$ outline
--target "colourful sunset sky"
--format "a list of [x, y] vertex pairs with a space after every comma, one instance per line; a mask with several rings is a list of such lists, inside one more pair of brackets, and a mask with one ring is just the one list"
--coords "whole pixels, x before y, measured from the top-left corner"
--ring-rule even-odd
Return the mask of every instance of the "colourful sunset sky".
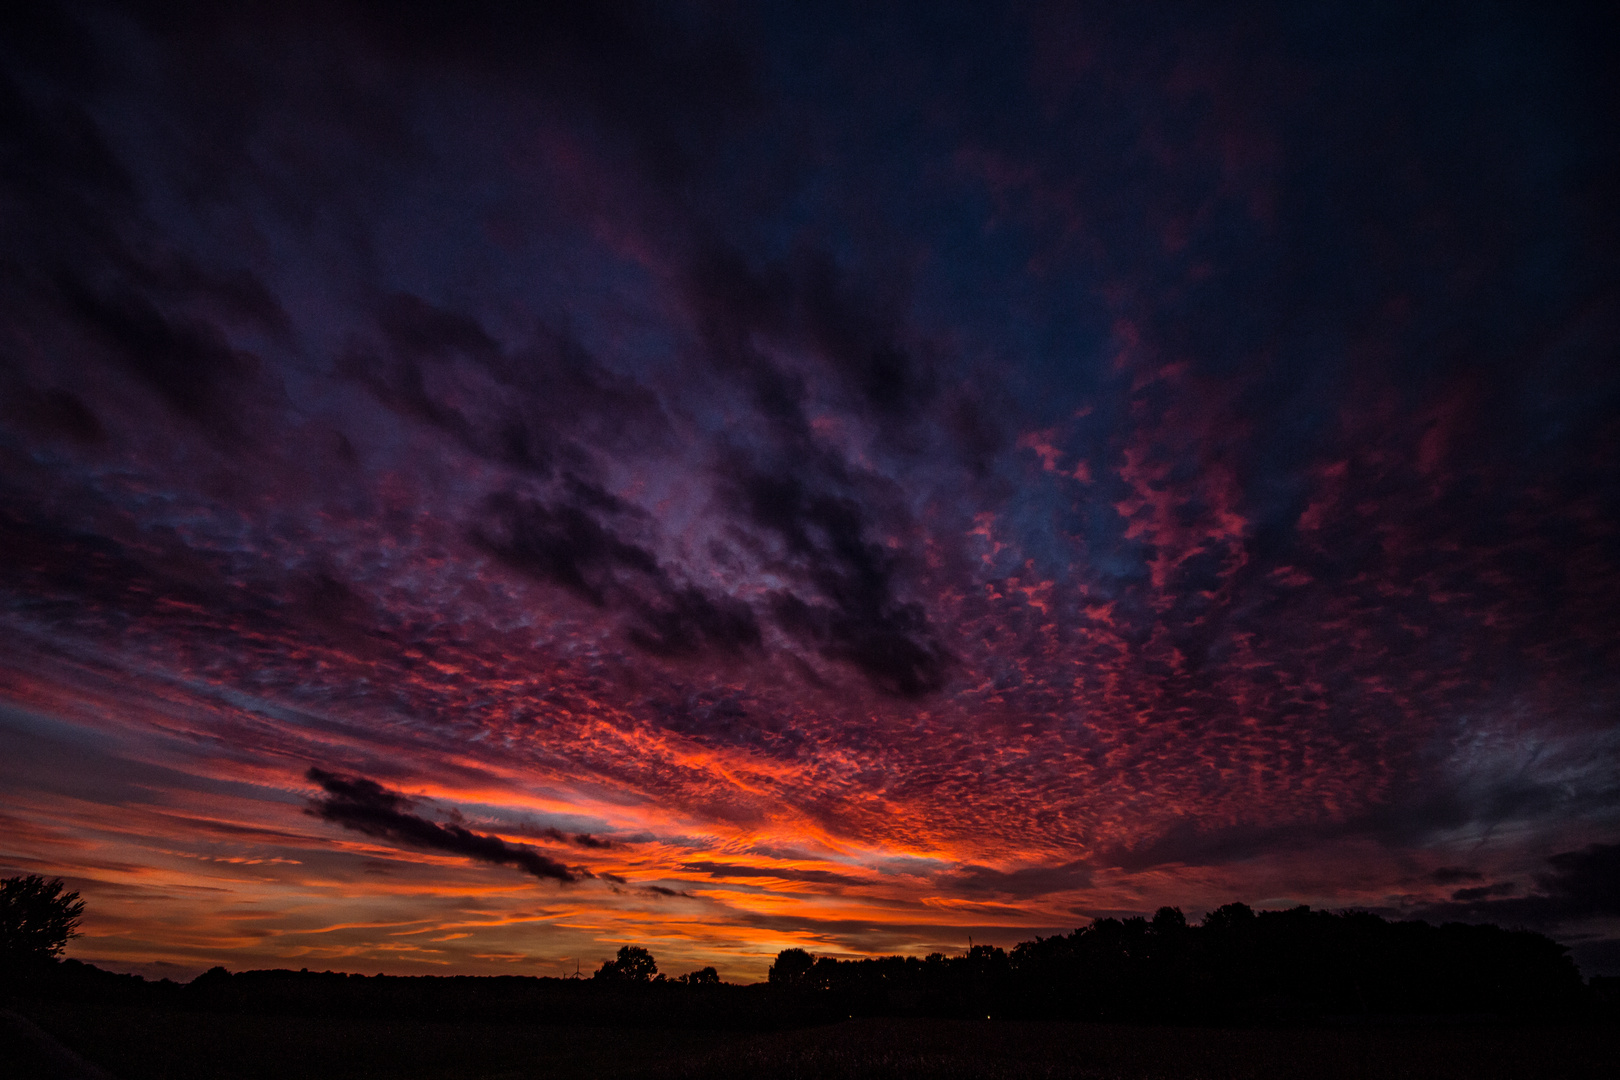
[[639, 943], [672, 975], [712, 963], [728, 981], [757, 980], [783, 947], [836, 956], [962, 951], [1179, 904], [1191, 918], [1231, 900], [1531, 926], [1571, 946], [1586, 974], [1620, 971], [1620, 42], [1600, 6], [1531, 4], [399, 4], [5, 4], [0, 47], [0, 874], [60, 875], [88, 904], [69, 957], [184, 980], [209, 967], [567, 975]]

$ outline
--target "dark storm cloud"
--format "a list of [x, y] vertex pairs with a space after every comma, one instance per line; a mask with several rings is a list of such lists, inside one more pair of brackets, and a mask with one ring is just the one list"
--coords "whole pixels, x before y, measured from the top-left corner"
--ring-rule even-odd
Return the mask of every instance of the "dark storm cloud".
[[200, 321], [170, 319], [141, 297], [132, 293], [102, 297], [70, 281], [63, 281], [62, 291], [80, 323], [102, 342], [117, 361], [157, 392], [172, 407], [187, 418], [200, 421], [215, 418], [222, 404], [222, 387], [251, 375], [257, 364], [250, 355], [232, 347], [220, 331]]
[[[546, 111], [626, 145], [640, 174], [659, 185], [674, 186], [690, 180], [719, 129], [748, 111], [756, 95], [753, 59], [721, 12], [640, 2], [609, 8], [474, 0], [466, 5], [427, 3], [403, 7], [360, 0], [337, 4], [256, 4], [231, 12], [188, 0], [106, 5], [159, 45], [181, 88], [208, 87], [210, 94], [179, 93], [167, 104], [193, 128], [180, 148], [195, 187], [213, 194], [231, 190], [251, 170], [267, 174], [281, 207], [316, 220], [351, 199], [353, 180], [362, 175], [386, 184], [389, 168], [419, 160], [424, 149], [407, 105], [426, 87], [463, 84], [545, 103]], [[262, 136], [288, 106], [311, 110], [326, 130], [310, 132], [307, 145], [322, 147], [322, 154], [291, 163], [266, 160]], [[289, 52], [322, 69], [323, 78], [309, 83], [277, 64]]]
[[385, 617], [373, 602], [328, 568], [318, 568], [306, 578], [291, 582], [286, 601], [281, 609], [282, 617], [300, 633], [309, 635], [316, 640], [325, 640], [354, 653], [373, 659], [381, 659], [389, 655], [401, 645], [397, 631], [384, 625]]
[[1589, 914], [1620, 915], [1620, 844], [1592, 844], [1580, 850], [1553, 855], [1547, 861], [1550, 870], [1534, 878], [1540, 892], [1565, 902], [1572, 917]]
[[745, 747], [752, 751], [790, 760], [802, 753], [809, 734], [792, 717], [734, 695], [709, 690], [690, 692], [679, 697], [654, 699], [648, 702], [659, 727], [714, 745]]
[[[0, 294], [13, 334], [14, 378], [72, 382], [70, 389], [17, 387], [14, 394], [47, 393], [50, 409], [83, 442], [98, 442], [105, 432], [86, 391], [118, 389], [93, 375], [92, 357], [135, 379], [174, 412], [216, 434], [238, 434], [239, 396], [261, 368], [259, 358], [232, 340], [241, 330], [288, 342], [291, 323], [273, 293], [249, 269], [197, 259], [162, 234], [139, 180], [92, 103], [116, 76], [81, 20], [90, 12], [39, 5], [7, 39], [5, 50], [16, 63], [0, 76], [0, 140], [9, 210], [0, 221], [7, 285]], [[65, 405], [69, 392], [82, 408]]]
[[567, 833], [554, 827], [544, 827], [537, 829], [525, 829], [523, 834], [544, 838], [559, 843], [571, 843], [581, 847], [596, 850], [612, 849], [617, 845], [612, 841], [585, 833]]
[[[734, 250], [710, 251], [694, 258], [686, 286], [708, 362], [747, 389], [772, 447], [754, 456], [735, 446], [722, 453], [722, 488], [743, 525], [786, 547], [786, 563], [810, 590], [808, 597], [780, 589], [770, 599], [777, 625], [828, 658], [851, 664], [884, 692], [914, 699], [942, 688], [950, 658], [921, 604], [897, 597], [898, 555], [879, 544], [877, 534], [895, 523], [858, 489], [848, 462], [814, 439], [806, 409], [819, 398], [877, 418], [880, 439], [915, 451], [905, 431], [938, 397], [937, 374], [925, 348], [910, 339], [903, 316], [906, 299], [892, 267], [886, 282], [856, 281], [825, 252], [804, 247], [789, 258], [755, 268]], [[957, 399], [951, 406], [952, 423], [941, 425], [951, 446], [964, 434], [966, 456], [982, 455], [993, 434], [971, 399]], [[811, 384], [829, 377], [830, 391]]]
[[[80, 103], [31, 92], [34, 72], [13, 71], [20, 78], [0, 77], [0, 128], [8, 189], [14, 198], [24, 199], [32, 213], [26, 219], [8, 216], [7, 234], [32, 241], [28, 253], [59, 243], [76, 243], [112, 231], [104, 214], [111, 207], [129, 211], [134, 182], [107, 143], [99, 126]], [[93, 53], [86, 40], [68, 29], [72, 21], [64, 18], [56, 27], [61, 45], [87, 61]], [[29, 28], [6, 36], [14, 48], [46, 40]], [[40, 67], [57, 74], [60, 57], [48, 57]], [[51, 5], [35, 5], [36, 13], [52, 12]]]
[[490, 864], [513, 866], [540, 879], [572, 884], [590, 872], [568, 867], [531, 848], [510, 844], [498, 837], [474, 832], [455, 823], [441, 824], [411, 812], [412, 801], [363, 777], [344, 777], [311, 766], [306, 776], [320, 785], [326, 794], [313, 800], [309, 813], [348, 829], [391, 842], [429, 850], [442, 851]]
[[430, 62], [523, 86], [570, 109], [583, 109], [604, 125], [632, 135], [642, 167], [662, 184], [680, 183], [702, 166], [697, 156], [718, 126], [748, 110], [758, 96], [752, 56], [722, 13], [697, 6], [668, 7], [650, 2], [618, 5], [513, 5], [490, 0], [461, 5], [417, 4], [403, 10], [391, 4], [356, 3], [344, 13], [363, 25], [362, 39], [394, 52], [408, 64]]
[[382, 401], [444, 431], [478, 456], [549, 478], [559, 465], [588, 465], [584, 447], [631, 452], [659, 447], [668, 441], [668, 423], [656, 396], [633, 380], [605, 370], [571, 334], [539, 325], [531, 341], [511, 350], [495, 340], [473, 316], [433, 305], [415, 296], [398, 295], [381, 304], [377, 319], [385, 344], [381, 356], [358, 347], [345, 358], [344, 369], [367, 385]]
[[970, 935], [981, 942], [1002, 941], [1010, 945], [1037, 933], [1066, 932], [1074, 928], [1068, 925], [1041, 926], [1003, 922], [946, 925], [924, 922], [908, 922], [897, 919], [871, 919], [821, 918], [787, 915], [745, 913], [737, 916], [738, 923], [781, 933], [806, 934], [839, 948], [867, 955], [915, 954], [919, 943], [927, 942], [955, 949], [966, 949]]
[[699, 860], [680, 864], [679, 869], [690, 872], [705, 873], [711, 878], [730, 878], [734, 879], [767, 878], [823, 884], [842, 885], [858, 884], [861, 879], [830, 871], [720, 863]]
[[1450, 902], [1424, 906], [1415, 913], [1433, 921], [1468, 921], [1550, 928], [1585, 918], [1620, 916], [1620, 844], [1598, 844], [1553, 855], [1546, 860], [1547, 869], [1533, 875], [1534, 888], [1525, 896], [1510, 895], [1519, 891], [1511, 881], [1458, 890]]
[[590, 502], [603, 503], [602, 497], [555, 505], [509, 496], [491, 498], [486, 523], [474, 534], [477, 542], [514, 569], [560, 587], [595, 606], [622, 608], [633, 615], [627, 633], [633, 645], [660, 656], [683, 657], [710, 650], [733, 654], [761, 645], [760, 629], [751, 608], [738, 600], [675, 581], [650, 550], [622, 539], [596, 516]]
[[777, 590], [770, 599], [772, 614], [786, 632], [815, 646], [823, 656], [852, 664], [882, 690], [901, 697], [919, 697], [941, 689], [951, 660], [921, 604], [896, 596], [897, 556], [877, 541], [868, 511], [856, 497], [817, 487], [800, 472], [754, 470], [744, 461], [733, 461], [728, 471], [728, 494], [735, 513], [785, 547], [783, 563], [812, 590], [808, 600], [791, 590]]
[[1463, 902], [1483, 900], [1492, 897], [1509, 895], [1518, 890], [1514, 882], [1501, 882], [1486, 886], [1479, 886], [1460, 889], [1453, 893], [1451, 899], [1455, 901]]
[[1476, 871], [1460, 867], [1443, 867], [1434, 871], [1430, 876], [1436, 884], [1449, 885], [1465, 882], [1477, 882], [1483, 880], [1483, 875]]
[[105, 442], [106, 430], [100, 418], [78, 395], [59, 387], [46, 390], [25, 387], [15, 390], [7, 418], [20, 426], [31, 428], [46, 438], [66, 438], [86, 445], [98, 445]]
[[753, 387], [759, 407], [796, 435], [804, 420], [799, 410], [805, 390], [761, 349], [769, 343], [796, 352], [832, 374], [852, 403], [890, 421], [912, 416], [937, 394], [930, 367], [905, 340], [901, 315], [905, 298], [890, 280], [881, 286], [851, 281], [827, 252], [804, 248], [789, 259], [755, 270], [736, 251], [717, 251], [697, 258], [690, 272], [689, 292], [710, 361], [722, 370], [742, 375]]
[[512, 567], [559, 586], [594, 605], [601, 606], [620, 588], [620, 579], [629, 573], [656, 583], [663, 574], [652, 551], [621, 539], [585, 509], [571, 505], [550, 506], [539, 502], [506, 496], [493, 499], [489, 509], [494, 526], [477, 537], [482, 544]]
[[630, 626], [628, 635], [631, 642], [651, 653], [673, 657], [692, 655], [707, 649], [735, 653], [758, 646], [761, 640], [758, 622], [752, 610], [744, 603], [688, 585], [666, 589], [636, 605], [639, 624]]
[[[1459, 780], [1425, 771], [1428, 789], [1381, 800], [1367, 800], [1358, 813], [1278, 823], [1255, 821], [1221, 825], [1195, 816], [1168, 824], [1158, 835], [1131, 846], [1106, 849], [1097, 856], [1101, 864], [1136, 871], [1167, 865], [1218, 866], [1239, 863], [1271, 853], [1311, 850], [1348, 841], [1371, 840], [1392, 850], [1425, 844], [1446, 833], [1477, 824], [1491, 825], [1506, 821], [1549, 822], [1593, 812], [1614, 796], [1603, 786], [1576, 794], [1554, 783], [1536, 783], [1520, 775]], [[1483, 881], [1483, 874], [1450, 866], [1434, 872], [1431, 880], [1444, 885]]]
[[987, 895], [1002, 896], [1017, 900], [1031, 899], [1052, 893], [1082, 889], [1092, 882], [1092, 868], [1080, 861], [1057, 866], [1025, 868], [1012, 871], [1002, 871], [982, 866], [967, 866], [939, 878], [941, 884], [970, 895]]

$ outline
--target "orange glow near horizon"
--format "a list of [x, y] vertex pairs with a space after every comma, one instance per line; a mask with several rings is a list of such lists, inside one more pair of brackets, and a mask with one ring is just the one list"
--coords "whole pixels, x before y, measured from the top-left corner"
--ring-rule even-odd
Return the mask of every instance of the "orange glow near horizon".
[[[191, 734], [219, 701], [175, 695], [124, 718], [128, 701], [13, 682], [11, 694], [55, 715], [11, 709], [12, 728], [66, 756], [75, 745], [140, 748], [129, 758], [106, 748], [51, 776], [48, 790], [13, 775], [4, 820], [14, 867], [63, 876], [88, 899], [89, 916], [68, 954], [116, 969], [186, 978], [206, 967], [324, 966], [356, 971], [566, 974], [596, 967], [622, 943], [645, 944], [670, 974], [714, 964], [728, 980], [759, 980], [776, 952], [791, 946], [839, 957], [960, 950], [968, 940], [1003, 945], [1083, 924], [1086, 914], [1148, 909], [1161, 898], [1223, 903], [1236, 883], [1220, 871], [1095, 872], [1018, 900], [974, 884], [973, 874], [1008, 875], [1041, 863], [1042, 845], [1011, 849], [997, 861], [930, 803], [905, 805], [883, 798], [890, 826], [863, 836], [871, 814], [814, 814], [769, 798], [813, 781], [789, 763], [756, 760], [744, 750], [710, 754], [672, 739], [593, 726], [593, 738], [614, 740], [618, 756], [684, 779], [698, 808], [717, 785], [750, 801], [742, 820], [719, 818], [656, 803], [634, 787], [574, 772], [552, 772], [457, 755], [437, 759], [435, 775], [412, 775], [412, 764], [433, 757], [430, 746], [387, 745], [387, 783], [422, 812], [586, 868], [593, 876], [570, 885], [534, 880], [513, 867], [486, 865], [451, 852], [416, 849], [350, 831], [310, 815], [317, 787], [302, 775], [311, 759], [330, 759], [332, 734], [281, 728], [274, 742], [235, 745], [227, 753]], [[541, 824], [565, 838], [576, 832], [602, 837], [612, 846], [588, 849], [549, 839]], [[138, 744], [125, 736], [141, 725], [181, 737]], [[1126, 837], [1099, 831], [1093, 846], [1121, 845]], [[349, 752], [376, 753], [381, 747], [345, 738]]]

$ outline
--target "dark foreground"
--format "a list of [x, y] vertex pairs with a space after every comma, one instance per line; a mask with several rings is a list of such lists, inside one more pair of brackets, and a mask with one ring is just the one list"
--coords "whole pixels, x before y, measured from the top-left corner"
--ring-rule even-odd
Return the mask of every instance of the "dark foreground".
[[[121, 1080], [266, 1080], [297, 1077], [451, 1080], [583, 1077], [966, 1078], [1155, 1078], [1159, 1080], [1248, 1078], [1458, 1078], [1613, 1078], [1620, 1069], [1620, 1030], [1604, 1026], [1419, 1025], [1225, 1029], [1094, 1024], [873, 1018], [774, 1032], [439, 1022], [230, 1014], [102, 1003], [36, 1002], [21, 1010], [64, 1045]], [[63, 1075], [8, 1029], [0, 1029], [0, 1071], [19, 1080]]]

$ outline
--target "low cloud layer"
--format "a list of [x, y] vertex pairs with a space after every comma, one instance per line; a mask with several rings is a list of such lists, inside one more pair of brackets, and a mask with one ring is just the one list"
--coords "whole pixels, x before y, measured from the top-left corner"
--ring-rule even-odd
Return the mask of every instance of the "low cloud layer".
[[1506, 881], [1465, 887], [1453, 892], [1449, 901], [1424, 907], [1421, 911], [1423, 917], [1438, 921], [1492, 922], [1504, 925], [1523, 925], [1551, 931], [1577, 920], [1620, 916], [1620, 844], [1592, 844], [1582, 849], [1556, 854], [1546, 859], [1545, 868], [1533, 874], [1531, 887], [1523, 890], [1516, 882]]
[[389, 842], [434, 851], [441, 851], [498, 866], [512, 866], [542, 880], [571, 883], [590, 873], [579, 868], [570, 868], [531, 847], [509, 843], [496, 836], [475, 832], [453, 822], [439, 823], [412, 811], [412, 801], [365, 778], [339, 776], [311, 766], [306, 778], [319, 784], [325, 793], [312, 801], [309, 812], [323, 820]]

